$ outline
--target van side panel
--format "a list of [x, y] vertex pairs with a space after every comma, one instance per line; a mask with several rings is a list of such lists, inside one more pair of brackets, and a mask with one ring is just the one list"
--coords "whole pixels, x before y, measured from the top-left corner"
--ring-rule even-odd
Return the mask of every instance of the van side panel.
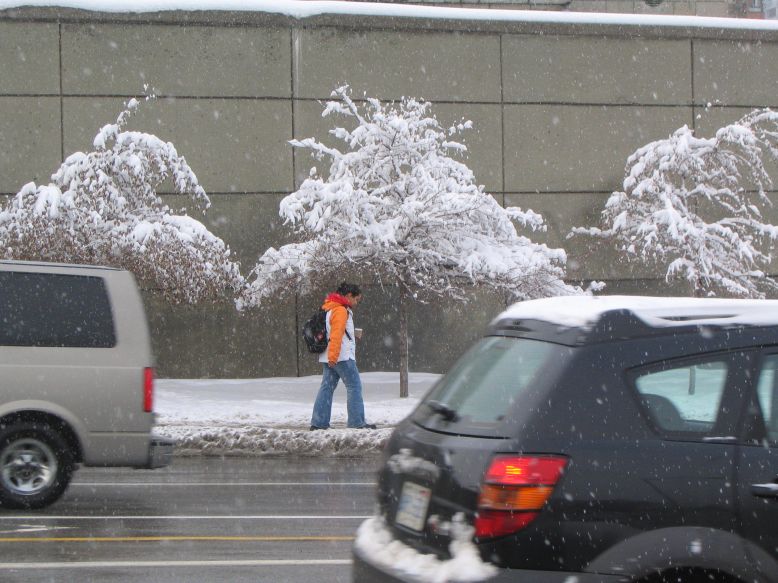
[[111, 269], [83, 268], [37, 264], [0, 264], [0, 270], [96, 277], [103, 279], [110, 303], [116, 340], [113, 347], [13, 346], [0, 346], [0, 413], [14, 402], [18, 404], [33, 400], [40, 402], [34, 410], [46, 410], [67, 419], [78, 419], [79, 423], [68, 422], [80, 440], [85, 465], [112, 465], [143, 466], [148, 463], [154, 414], [143, 410], [144, 368], [153, 366], [148, 327], [142, 301], [133, 277], [129, 272]]

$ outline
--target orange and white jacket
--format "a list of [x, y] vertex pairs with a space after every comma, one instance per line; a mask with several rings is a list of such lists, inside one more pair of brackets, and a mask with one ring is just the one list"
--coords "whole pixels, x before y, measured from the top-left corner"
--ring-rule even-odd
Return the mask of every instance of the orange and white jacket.
[[345, 297], [334, 293], [327, 296], [322, 308], [327, 311], [326, 323], [327, 335], [329, 340], [327, 350], [320, 354], [319, 359], [321, 363], [346, 361], [350, 359], [356, 361], [356, 348], [353, 315], [348, 301]]

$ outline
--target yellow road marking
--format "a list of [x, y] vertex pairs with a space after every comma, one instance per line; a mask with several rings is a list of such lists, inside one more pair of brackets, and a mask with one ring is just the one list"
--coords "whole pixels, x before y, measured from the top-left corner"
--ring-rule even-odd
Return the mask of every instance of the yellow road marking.
[[151, 542], [174, 541], [234, 541], [257, 542], [327, 542], [354, 541], [354, 536], [118, 536], [116, 537], [0, 537], [0, 543], [33, 542]]

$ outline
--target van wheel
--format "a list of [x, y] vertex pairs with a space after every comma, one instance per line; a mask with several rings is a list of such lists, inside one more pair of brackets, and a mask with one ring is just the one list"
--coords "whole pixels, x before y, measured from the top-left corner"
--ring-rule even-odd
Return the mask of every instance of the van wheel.
[[58, 432], [45, 423], [24, 422], [10, 425], [0, 429], [0, 506], [7, 508], [24, 509], [33, 509], [45, 507], [56, 501], [63, 493], [70, 481], [74, 467], [73, 455], [64, 439]]

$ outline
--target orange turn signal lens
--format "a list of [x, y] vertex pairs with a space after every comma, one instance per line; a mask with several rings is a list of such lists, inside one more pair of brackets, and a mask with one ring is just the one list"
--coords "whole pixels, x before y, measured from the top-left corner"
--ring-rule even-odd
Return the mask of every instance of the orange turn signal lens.
[[483, 508], [496, 510], [525, 511], [540, 510], [553, 492], [553, 488], [548, 486], [521, 487], [484, 484], [481, 489], [479, 501], [479, 508]]

